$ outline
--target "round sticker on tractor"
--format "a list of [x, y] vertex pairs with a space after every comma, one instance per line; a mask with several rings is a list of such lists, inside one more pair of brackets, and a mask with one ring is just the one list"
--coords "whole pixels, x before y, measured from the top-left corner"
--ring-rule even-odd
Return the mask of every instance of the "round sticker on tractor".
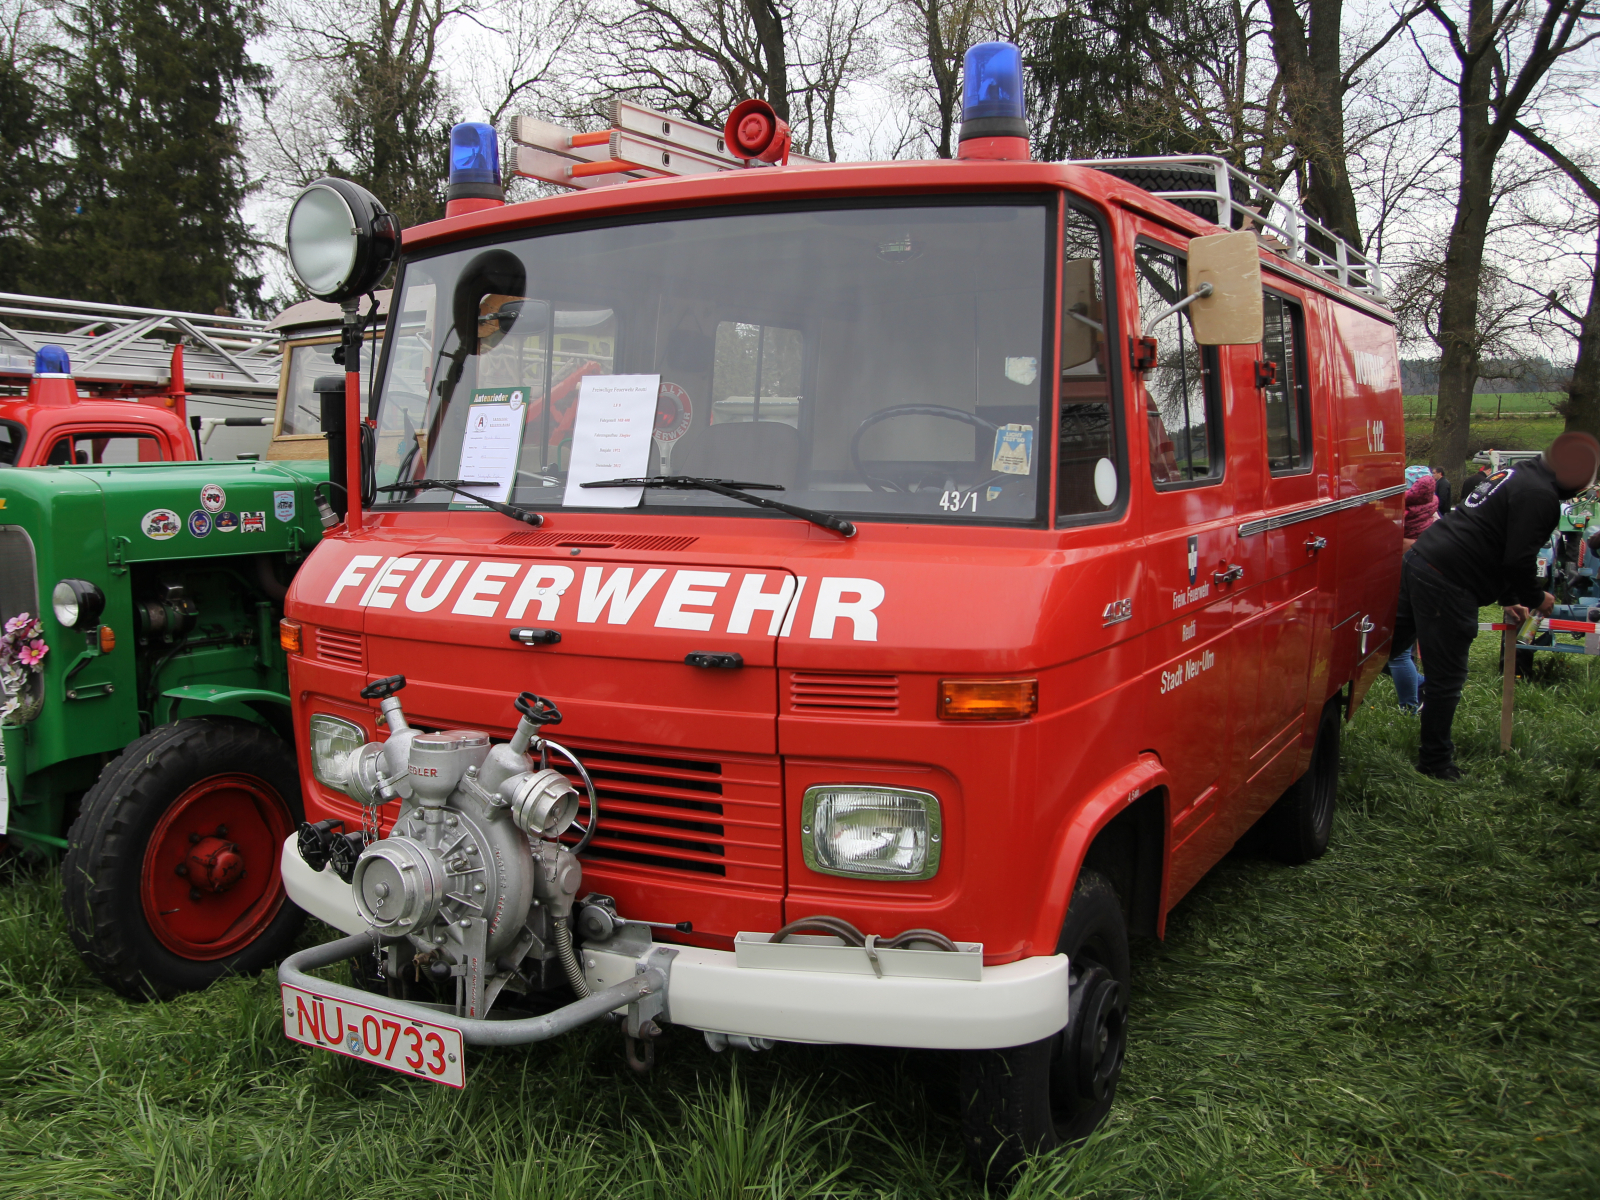
[[220, 533], [235, 532], [239, 527], [238, 515], [231, 511], [225, 511], [218, 514], [215, 518], [215, 530]]
[[653, 434], [654, 439], [660, 443], [669, 444], [681, 438], [692, 426], [692, 404], [689, 394], [679, 384], [664, 381], [659, 387]]
[[154, 540], [167, 540], [177, 535], [183, 527], [181, 519], [173, 510], [161, 508], [146, 513], [141, 520], [140, 527], [144, 535]]
[[212, 530], [213, 524], [211, 514], [198, 509], [191, 512], [188, 519], [188, 527], [192, 535], [198, 538], [207, 537]]
[[201, 506], [206, 512], [214, 514], [219, 512], [223, 509], [226, 502], [225, 490], [220, 485], [213, 483], [208, 483], [201, 488], [200, 497]]

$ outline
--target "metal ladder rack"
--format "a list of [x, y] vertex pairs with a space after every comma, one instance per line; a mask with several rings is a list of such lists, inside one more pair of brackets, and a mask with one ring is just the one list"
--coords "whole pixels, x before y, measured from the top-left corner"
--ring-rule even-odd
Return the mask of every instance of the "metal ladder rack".
[[[610, 105], [610, 129], [585, 134], [529, 116], [517, 116], [512, 129], [514, 148], [513, 169], [516, 174], [572, 189], [584, 189], [649, 178], [701, 174], [765, 167], [769, 164], [742, 159], [726, 151], [722, 131], [617, 98]], [[791, 164], [826, 165], [821, 161], [791, 152], [786, 159]]]
[[[1224, 159], [1213, 156], [1174, 156], [1070, 161], [1067, 165], [1081, 166], [1117, 175], [1158, 197], [1176, 202], [1193, 212], [1192, 202], [1201, 201], [1215, 206], [1214, 223], [1225, 228], [1265, 230], [1277, 235], [1289, 256], [1348, 289], [1381, 302], [1385, 298], [1380, 262], [1360, 251], [1308, 215], [1297, 204], [1257, 183]], [[1197, 186], [1190, 189], [1157, 189], [1139, 181], [1138, 174], [1177, 174], [1193, 176]], [[1312, 244], [1313, 236], [1323, 239], [1331, 251]], [[1241, 194], [1252, 199], [1248, 204], [1238, 198]], [[1283, 217], [1274, 216], [1281, 208]]]
[[[279, 383], [281, 338], [264, 320], [98, 303], [0, 292], [0, 378], [32, 375], [36, 352], [45, 345], [59, 345], [68, 352], [74, 378], [83, 383], [149, 389], [171, 387], [173, 345], [183, 343], [184, 380], [175, 382], [186, 391], [276, 398]], [[45, 322], [69, 326], [65, 333], [18, 328], [19, 319], [33, 325]]]

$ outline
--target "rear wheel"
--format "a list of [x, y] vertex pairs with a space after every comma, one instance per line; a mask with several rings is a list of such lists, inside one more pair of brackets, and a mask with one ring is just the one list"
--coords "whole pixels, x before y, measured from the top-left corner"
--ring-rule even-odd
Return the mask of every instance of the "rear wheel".
[[1078, 879], [1057, 948], [1069, 957], [1070, 1023], [1055, 1035], [1024, 1046], [962, 1053], [961, 1081], [963, 1131], [969, 1167], [974, 1175], [999, 1185], [1021, 1167], [1027, 1155], [1079, 1142], [1095, 1129], [1111, 1106], [1125, 1057], [1131, 968], [1125, 918], [1117, 893], [1105, 875], [1085, 870]]
[[1262, 818], [1258, 827], [1261, 849], [1288, 865], [1300, 865], [1320, 857], [1328, 849], [1335, 809], [1340, 760], [1341, 719], [1339, 700], [1333, 700], [1324, 708], [1319, 724], [1311, 763], [1305, 774], [1293, 784]]
[[64, 899], [70, 935], [85, 961], [108, 986], [131, 998], [166, 998], [202, 988], [227, 975], [256, 973], [288, 950], [304, 916], [287, 898], [278, 863], [282, 845], [303, 817], [294, 750], [264, 728], [233, 719], [188, 719], [159, 728], [130, 744], [86, 794], [63, 861]]

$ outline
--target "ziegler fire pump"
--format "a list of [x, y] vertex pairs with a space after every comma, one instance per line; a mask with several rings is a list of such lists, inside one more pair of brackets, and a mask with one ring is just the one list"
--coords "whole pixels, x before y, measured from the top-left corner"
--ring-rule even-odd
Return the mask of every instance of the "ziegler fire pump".
[[[814, 164], [789, 153], [788, 131], [765, 104], [741, 103], [720, 132], [620, 102], [609, 130], [582, 134], [523, 117], [514, 126], [516, 170], [568, 193], [507, 207], [492, 127], [456, 127], [446, 219], [404, 232], [373, 195], [329, 178], [304, 189], [288, 219], [289, 260], [314, 297], [343, 306], [346, 368], [359, 348], [361, 299], [399, 262], [373, 394], [347, 373], [344, 407], [319, 384], [349, 505], [294, 579], [284, 622], [307, 823], [282, 845], [282, 879], [293, 900], [347, 936], [293, 955], [279, 969], [289, 1038], [420, 1078], [464, 1087], [466, 1045], [538, 1042], [595, 1019], [619, 1022], [637, 1067], [668, 1025], [700, 1031], [713, 1048], [765, 1049], [782, 1040], [960, 1050], [964, 1141], [975, 1170], [999, 1179], [1034, 1151], [1084, 1137], [1111, 1106], [1127, 1040], [1130, 932], [1161, 936], [1168, 911], [1248, 830], [1288, 863], [1321, 855], [1332, 828], [1341, 726], [1386, 662], [1398, 585], [1402, 455], [1398, 358], [1377, 264], [1218, 159], [1030, 162], [1017, 47], [989, 42], [968, 52], [960, 158], [946, 163]], [[353, 958], [360, 987], [311, 976]]]

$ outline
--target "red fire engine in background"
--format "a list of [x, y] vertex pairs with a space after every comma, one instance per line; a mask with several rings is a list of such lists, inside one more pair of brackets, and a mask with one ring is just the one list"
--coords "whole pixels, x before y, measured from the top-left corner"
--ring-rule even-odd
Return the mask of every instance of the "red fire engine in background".
[[[715, 1048], [795, 1040], [962, 1050], [966, 1143], [976, 1169], [1004, 1175], [1024, 1152], [1083, 1136], [1110, 1106], [1126, 1045], [1130, 934], [1161, 935], [1170, 910], [1248, 830], [1288, 863], [1322, 854], [1332, 825], [1341, 728], [1386, 660], [1398, 585], [1403, 446], [1395, 333], [1376, 265], [1216, 159], [1028, 162], [1016, 48], [988, 43], [969, 55], [961, 158], [949, 162], [783, 165], [786, 133], [763, 106], [741, 106], [721, 134], [623, 105], [606, 136], [519, 123], [518, 167], [574, 192], [505, 207], [492, 129], [457, 127], [450, 217], [404, 233], [374, 403], [352, 390], [345, 461], [370, 482], [294, 579], [285, 626], [309, 826], [283, 852], [289, 894], [350, 936], [295, 956], [280, 970], [290, 1037], [459, 1086], [465, 1043], [536, 1041], [615, 1009], [638, 1061], [665, 1023], [701, 1030]], [[290, 258], [313, 293], [347, 304], [378, 281], [401, 240], [381, 205], [344, 181], [323, 180], [303, 193], [290, 222]], [[546, 1016], [484, 1021], [489, 1006], [568, 986], [580, 999]], [[305, 969], [359, 954], [380, 981], [370, 993], [310, 978]]]

